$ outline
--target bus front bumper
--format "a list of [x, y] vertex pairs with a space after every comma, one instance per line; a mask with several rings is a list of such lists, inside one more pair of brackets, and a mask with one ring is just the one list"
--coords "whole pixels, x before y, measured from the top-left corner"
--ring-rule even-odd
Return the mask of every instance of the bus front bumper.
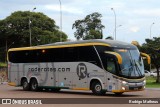
[[124, 81], [123, 83], [123, 80], [121, 86], [119, 90], [112, 90], [113, 93], [117, 93], [128, 92], [141, 91], [143, 91], [145, 88], [145, 83], [146, 85], [145, 79], [143, 82], [133, 83], [129, 83]]

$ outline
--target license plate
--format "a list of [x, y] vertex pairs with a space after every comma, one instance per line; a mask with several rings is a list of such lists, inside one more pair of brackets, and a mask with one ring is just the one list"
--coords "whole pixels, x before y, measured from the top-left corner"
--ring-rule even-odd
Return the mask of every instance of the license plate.
[[134, 88], [134, 90], [138, 90], [138, 88]]

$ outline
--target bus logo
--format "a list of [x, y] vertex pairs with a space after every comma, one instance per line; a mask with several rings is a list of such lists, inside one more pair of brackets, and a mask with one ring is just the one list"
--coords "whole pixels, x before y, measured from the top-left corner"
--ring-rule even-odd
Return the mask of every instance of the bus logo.
[[83, 63], [79, 63], [77, 67], [77, 74], [79, 78], [80, 79], [84, 79], [87, 75], [87, 68], [85, 64]]

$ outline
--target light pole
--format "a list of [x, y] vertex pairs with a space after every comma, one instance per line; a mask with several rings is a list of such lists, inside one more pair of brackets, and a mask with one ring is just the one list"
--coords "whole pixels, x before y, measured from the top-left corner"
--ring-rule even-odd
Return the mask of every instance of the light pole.
[[[31, 32], [31, 21], [30, 16], [32, 15], [29, 15], [29, 28], [30, 40], [30, 46], [32, 46], [32, 42], [31, 37], [32, 37]], [[32, 9], [32, 13], [36, 8], [36, 7]]]
[[[150, 40], [151, 38], [152, 34], [151, 36], [152, 26], [156, 23], [153, 22], [150, 26]], [[151, 62], [150, 64], [150, 73], [151, 71]]]
[[152, 34], [151, 36], [152, 26], [156, 23], [153, 22], [150, 26], [150, 40], [152, 36]]
[[[117, 29], [118, 28], [122, 26], [123, 25], [118, 25], [117, 27], [116, 25], [116, 31]], [[115, 29], [113, 32], [113, 36], [115, 33]]]
[[115, 18], [115, 41], [116, 39], [116, 14], [114, 8], [111, 8], [112, 12], [113, 11]]
[[[61, 4], [61, 0], [59, 0], [60, 6], [60, 29], [62, 33], [62, 9]], [[60, 42], [62, 42], [62, 34], [60, 32]]]
[[6, 38], [6, 52], [5, 61], [6, 64], [7, 60], [7, 53], [9, 48], [13, 45], [15, 41], [14, 41], [9, 45], [8, 46], [8, 42]]

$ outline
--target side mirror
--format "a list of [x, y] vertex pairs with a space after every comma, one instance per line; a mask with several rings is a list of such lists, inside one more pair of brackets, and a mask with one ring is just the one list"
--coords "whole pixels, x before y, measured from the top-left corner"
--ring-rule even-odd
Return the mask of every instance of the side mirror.
[[119, 64], [122, 64], [122, 58], [120, 54], [115, 52], [105, 51], [105, 53], [113, 56], [117, 58]]
[[140, 54], [141, 56], [146, 58], [149, 65], [150, 63], [151, 65], [151, 59], [149, 55], [145, 53], [140, 52]]

